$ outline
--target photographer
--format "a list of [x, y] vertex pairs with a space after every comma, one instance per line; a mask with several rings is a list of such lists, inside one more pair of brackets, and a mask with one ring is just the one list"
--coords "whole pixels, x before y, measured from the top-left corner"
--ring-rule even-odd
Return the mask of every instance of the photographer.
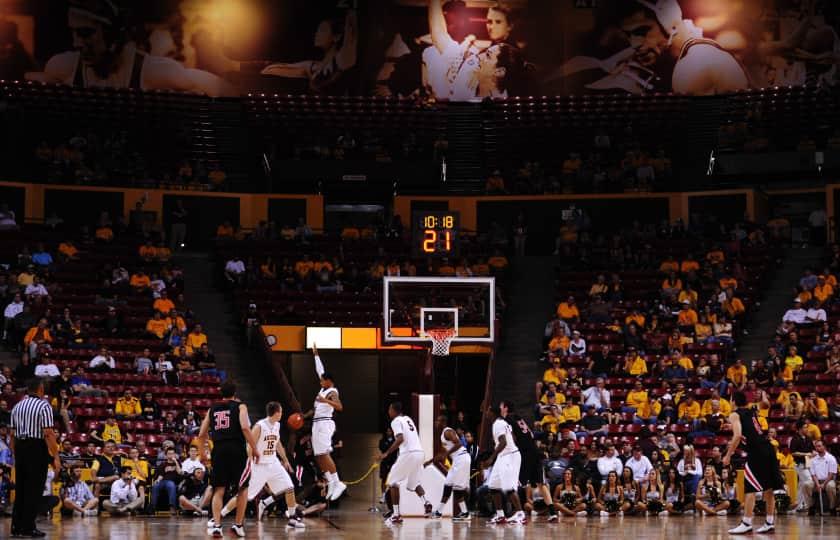
[[137, 482], [132, 476], [132, 467], [122, 467], [120, 470], [120, 478], [111, 485], [110, 498], [103, 502], [103, 507], [112, 515], [123, 515], [135, 512], [142, 508], [144, 500], [139, 496], [137, 488]]
[[82, 472], [82, 467], [78, 465], [73, 465], [70, 470], [70, 481], [62, 488], [62, 513], [72, 513], [72, 515], [79, 517], [97, 515], [98, 500], [85, 482], [81, 480]]

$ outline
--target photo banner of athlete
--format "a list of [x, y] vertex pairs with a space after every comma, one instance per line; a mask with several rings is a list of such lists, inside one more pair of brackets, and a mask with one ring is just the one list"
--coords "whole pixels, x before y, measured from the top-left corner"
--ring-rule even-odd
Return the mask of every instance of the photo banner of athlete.
[[840, 3], [823, 0], [469, 0], [249, 0], [51, 0], [22, 0], [8, 4], [0, 15], [0, 79], [31, 80], [75, 86], [187, 91], [219, 96], [256, 92], [294, 94], [399, 96], [463, 101], [522, 95], [561, 95], [610, 92], [638, 94], [669, 92], [700, 95], [779, 85], [833, 84], [838, 80]]

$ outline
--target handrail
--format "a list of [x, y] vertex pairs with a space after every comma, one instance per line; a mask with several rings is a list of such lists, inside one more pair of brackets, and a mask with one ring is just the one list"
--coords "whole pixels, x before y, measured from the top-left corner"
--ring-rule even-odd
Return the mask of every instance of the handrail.
[[492, 392], [495, 376], [495, 367], [496, 359], [495, 348], [493, 348], [489, 355], [487, 373], [485, 383], [484, 398], [481, 405], [481, 421], [479, 426], [478, 439], [479, 448], [486, 448], [491, 441], [489, 425], [490, 423], [488, 416], [487, 411], [492, 404], [493, 397]]

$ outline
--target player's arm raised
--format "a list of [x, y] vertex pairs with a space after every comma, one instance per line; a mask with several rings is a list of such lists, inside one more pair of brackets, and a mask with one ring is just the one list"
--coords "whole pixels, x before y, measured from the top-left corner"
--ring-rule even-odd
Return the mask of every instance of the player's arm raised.
[[255, 464], [258, 463], [260, 457], [257, 451], [256, 444], [256, 440], [253, 435], [251, 429], [250, 420], [247, 413], [247, 407], [243, 404], [239, 404], [239, 420], [242, 432], [252, 453]]
[[732, 438], [729, 443], [726, 454], [723, 456], [722, 461], [724, 466], [728, 466], [732, 456], [740, 444], [742, 437], [742, 430], [739, 416], [735, 411], [729, 415], [729, 421], [731, 425], [732, 434]]
[[206, 462], [207, 457], [205, 449], [207, 440], [209, 435], [210, 413], [209, 408], [201, 424], [199, 433], [197, 437], [198, 441], [199, 461]]
[[317, 347], [315, 343], [313, 343], [312, 348], [312, 352], [314, 360], [315, 368], [317, 374], [319, 378], [322, 377], [325, 372], [324, 366], [320, 358]]

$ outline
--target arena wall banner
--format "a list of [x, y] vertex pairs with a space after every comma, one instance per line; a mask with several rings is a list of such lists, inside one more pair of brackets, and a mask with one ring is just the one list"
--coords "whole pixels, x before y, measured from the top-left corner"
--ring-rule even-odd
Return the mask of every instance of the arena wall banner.
[[612, 92], [639, 94], [670, 92], [700, 95], [779, 85], [832, 84], [838, 79], [840, 2], [825, 0], [441, 0], [157, 0], [134, 2], [125, 0], [23, 0], [9, 3], [0, 16], [0, 79], [44, 81], [82, 87], [98, 86], [189, 91], [218, 96], [255, 92], [432, 97], [437, 100], [471, 100], [521, 95], [559, 95]]

